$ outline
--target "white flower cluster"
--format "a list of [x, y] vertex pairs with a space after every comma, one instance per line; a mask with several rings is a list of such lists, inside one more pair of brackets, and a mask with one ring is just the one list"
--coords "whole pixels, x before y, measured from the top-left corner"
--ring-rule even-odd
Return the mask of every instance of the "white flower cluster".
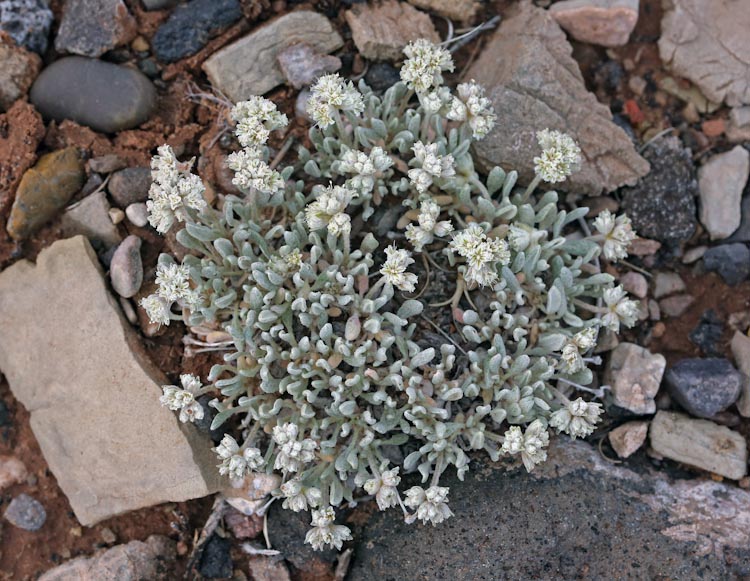
[[262, 157], [262, 152], [255, 148], [247, 148], [230, 154], [227, 158], [226, 164], [235, 174], [232, 180], [233, 184], [243, 191], [248, 191], [252, 189], [268, 194], [276, 194], [284, 189], [285, 183], [280, 174], [269, 166]]
[[265, 463], [264, 459], [259, 449], [255, 447], [247, 447], [243, 450], [232, 436], [225, 434], [221, 442], [214, 450], [222, 462], [217, 466], [221, 475], [227, 475], [234, 480], [240, 480], [250, 473], [262, 469]]
[[414, 160], [419, 166], [408, 171], [408, 177], [419, 193], [425, 193], [432, 185], [435, 178], [447, 178], [455, 175], [455, 164], [453, 156], [449, 154], [443, 155], [438, 155], [438, 144], [434, 143], [425, 145], [423, 142], [419, 141], [413, 145]]
[[268, 140], [271, 131], [285, 127], [288, 122], [287, 116], [279, 112], [275, 104], [271, 101], [259, 96], [251, 96], [248, 100], [237, 103], [231, 111], [231, 115], [236, 124], [235, 132], [242, 147], [254, 149], [265, 145]]
[[470, 283], [475, 283], [480, 286], [492, 285], [498, 280], [497, 265], [507, 265], [510, 261], [510, 253], [507, 241], [496, 238], [488, 238], [481, 226], [473, 223], [455, 234], [449, 246], [449, 250], [456, 253], [465, 258], [468, 266], [464, 275], [465, 280]]
[[547, 431], [546, 423], [541, 420], [537, 419], [527, 426], [525, 433], [519, 426], [513, 426], [505, 433], [502, 448], [503, 453], [512, 455], [521, 454], [522, 461], [525, 467], [528, 471], [532, 471], [535, 465], [544, 462], [547, 458], [547, 453], [546, 448], [549, 442], [549, 435]]
[[201, 404], [196, 399], [202, 392], [203, 386], [201, 382], [196, 376], [189, 374], [184, 374], [180, 376], [181, 388], [173, 385], [166, 385], [162, 386], [163, 394], [160, 398], [162, 405], [167, 407], [173, 411], [179, 411], [179, 418], [181, 422], [185, 423], [203, 419], [204, 415], [204, 410]]
[[328, 227], [328, 232], [335, 236], [348, 236], [351, 230], [351, 219], [345, 210], [357, 194], [346, 187], [328, 185], [330, 186], [317, 188], [317, 198], [307, 206], [305, 211], [307, 226], [313, 231]]
[[342, 154], [338, 168], [342, 174], [353, 174], [353, 176], [348, 182], [349, 186], [359, 191], [364, 194], [371, 192], [375, 184], [375, 180], [376, 176], [381, 175], [393, 165], [393, 161], [386, 151], [377, 146], [372, 148], [369, 154], [361, 151], [348, 149]]
[[631, 328], [637, 320], [638, 312], [638, 302], [629, 299], [622, 286], [618, 286], [603, 290], [603, 299], [606, 306], [605, 311], [601, 319], [601, 324], [615, 333], [619, 332], [621, 324]]
[[380, 510], [384, 510], [399, 504], [399, 496], [397, 487], [401, 480], [399, 474], [399, 467], [392, 468], [394, 469], [384, 471], [377, 477], [367, 480], [364, 485], [365, 491], [371, 495], [375, 495], [376, 501]]
[[440, 237], [446, 236], [454, 230], [450, 220], [438, 221], [440, 211], [440, 207], [433, 199], [421, 201], [420, 211], [417, 225], [411, 224], [407, 225], [405, 235], [407, 239], [414, 247], [415, 251], [421, 252], [425, 246], [433, 242], [435, 236]]
[[409, 251], [401, 249], [397, 249], [395, 245], [386, 247], [385, 251], [387, 259], [379, 271], [383, 276], [385, 283], [392, 285], [401, 290], [407, 292], [414, 292], [418, 279], [415, 274], [406, 272], [407, 267], [414, 262]]
[[294, 478], [281, 485], [280, 490], [281, 494], [285, 499], [282, 504], [283, 508], [298, 512], [303, 511], [320, 506], [322, 499], [322, 493], [318, 488], [304, 486], [299, 478]]
[[311, 545], [316, 550], [322, 550], [327, 546], [331, 546], [340, 551], [344, 541], [352, 540], [351, 532], [349, 528], [343, 525], [335, 525], [335, 512], [330, 506], [322, 509], [312, 511], [312, 528], [306, 535], [305, 541]]
[[333, 125], [340, 116], [340, 111], [358, 114], [364, 112], [364, 100], [351, 81], [345, 81], [336, 73], [322, 76], [311, 88], [311, 95], [307, 104], [307, 112], [321, 129]]
[[149, 214], [149, 222], [157, 231], [163, 234], [169, 230], [175, 221], [184, 222], [186, 218], [188, 210], [200, 211], [207, 206], [203, 194], [205, 188], [199, 177], [188, 172], [192, 163], [184, 164], [179, 164], [171, 147], [166, 144], [158, 148], [158, 154], [153, 157], [151, 164], [153, 181], [149, 191], [149, 199], [146, 203]]
[[484, 139], [494, 126], [496, 117], [490, 101], [485, 95], [484, 88], [473, 80], [471, 82], [459, 84], [457, 88], [458, 96], [454, 97], [451, 104], [451, 108], [445, 117], [455, 121], [465, 121], [471, 129], [473, 137], [478, 140]]
[[407, 58], [404, 62], [400, 72], [401, 79], [411, 89], [421, 94], [429, 92], [431, 88], [443, 85], [442, 71], [454, 71], [453, 60], [449, 51], [433, 44], [425, 39], [419, 39], [408, 44], [403, 50]]
[[627, 215], [622, 215], [615, 217], [610, 211], [605, 209], [597, 217], [593, 223], [594, 228], [599, 232], [603, 239], [603, 253], [606, 259], [613, 261], [617, 261], [627, 257], [627, 249], [630, 244], [636, 237], [636, 235], [632, 228], [631, 221]]
[[308, 438], [298, 441], [299, 428], [296, 424], [290, 423], [286, 423], [273, 428], [273, 439], [278, 448], [274, 469], [286, 472], [299, 472], [304, 465], [313, 461], [318, 445], [314, 440]]
[[425, 490], [421, 487], [415, 486], [406, 491], [405, 505], [415, 510], [414, 516], [424, 523], [430, 523], [434, 526], [454, 515], [448, 506], [448, 499], [449, 487], [431, 486]]
[[202, 299], [198, 291], [190, 288], [188, 266], [171, 263], [160, 263], [157, 268], [155, 281], [158, 286], [157, 292], [142, 299], [139, 304], [143, 307], [152, 322], [162, 325], [169, 325], [171, 317], [171, 311], [173, 304], [177, 301], [187, 308], [194, 309], [200, 305]]
[[587, 328], [575, 334], [563, 347], [561, 359], [563, 371], [569, 374], [573, 374], [583, 369], [585, 365], [582, 355], [596, 345], [597, 331], [596, 327], [587, 327]]
[[545, 129], [537, 132], [537, 140], [542, 150], [540, 156], [533, 158], [536, 175], [545, 182], [553, 184], [563, 181], [580, 167], [581, 159], [581, 149], [569, 135], [555, 130]]
[[586, 437], [593, 432], [596, 424], [603, 411], [600, 404], [593, 402], [586, 402], [582, 398], [578, 398], [571, 402], [567, 402], [564, 407], [554, 412], [550, 418], [550, 426], [561, 432], [567, 433], [573, 439]]

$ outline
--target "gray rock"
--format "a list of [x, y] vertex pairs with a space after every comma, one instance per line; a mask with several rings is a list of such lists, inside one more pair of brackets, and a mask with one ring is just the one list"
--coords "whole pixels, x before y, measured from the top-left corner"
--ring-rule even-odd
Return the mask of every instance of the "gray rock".
[[638, 450], [645, 442], [648, 432], [648, 422], [644, 421], [631, 421], [621, 425], [609, 432], [608, 436], [610, 443], [620, 459], [621, 458], [628, 458]]
[[53, 14], [44, 0], [0, 0], [0, 29], [6, 31], [15, 40], [17, 44], [37, 53], [42, 54], [47, 50], [49, 33], [54, 18]]
[[115, 204], [123, 210], [133, 203], [144, 202], [148, 199], [149, 190], [152, 182], [150, 167], [135, 167], [133, 168], [126, 168], [113, 173], [108, 184], [108, 190]]
[[0, 111], [7, 110], [17, 100], [26, 95], [41, 68], [41, 60], [38, 55], [22, 47], [16, 45], [14, 41], [6, 34], [0, 32], [0, 62], [2, 66], [0, 70]]
[[225, 579], [232, 576], [233, 564], [230, 552], [231, 550], [231, 541], [214, 534], [211, 537], [204, 546], [198, 566], [198, 571], [204, 578], [213, 579]]
[[252, 95], [261, 95], [284, 83], [285, 79], [277, 61], [278, 54], [292, 44], [306, 43], [320, 54], [329, 54], [343, 45], [343, 40], [326, 17], [316, 12], [303, 10], [292, 12], [263, 25], [244, 37], [218, 51], [206, 60], [202, 66], [213, 86], [220, 90], [235, 102], [245, 99]]
[[703, 257], [703, 263], [706, 270], [717, 272], [727, 284], [733, 286], [738, 284], [746, 279], [750, 276], [750, 251], [745, 244], [739, 243], [732, 243], [710, 248], [706, 252]]
[[666, 365], [666, 361], [663, 355], [650, 353], [647, 349], [632, 343], [621, 343], [613, 350], [605, 369], [604, 382], [612, 387], [608, 394], [608, 403], [637, 414], [642, 415], [654, 413], [656, 408], [654, 399], [658, 391]]
[[70, 119], [98, 131], [112, 133], [138, 126], [150, 117], [156, 105], [156, 90], [150, 81], [141, 73], [131, 68], [84, 57], [70, 56], [56, 61], [42, 71], [31, 89], [30, 100], [46, 118], [58, 121]]
[[91, 241], [97, 241], [103, 243], [105, 247], [110, 247], [118, 244], [122, 238], [109, 216], [110, 207], [103, 190], [84, 198], [79, 202], [68, 208], [61, 218], [63, 232], [66, 237], [70, 237], [80, 234], [86, 236]]
[[740, 225], [741, 219], [741, 202], [742, 194], [750, 174], [750, 152], [738, 145], [731, 150], [711, 157], [698, 171], [698, 175], [700, 194], [700, 220], [710, 234], [712, 240], [725, 239], [734, 233]]
[[180, 1], [178, 0], [142, 0], [144, 6], [146, 10], [150, 11], [155, 10], [161, 10], [173, 7], [175, 5]]
[[656, 299], [682, 292], [686, 290], [686, 285], [680, 276], [674, 272], [659, 272], [655, 274], [654, 285], [654, 296]]
[[732, 353], [736, 364], [743, 375], [741, 393], [737, 404], [737, 408], [741, 416], [746, 417], [750, 417], [750, 337], [738, 331], [736, 331], [732, 339], [731, 346]]
[[36, 531], [40, 529], [46, 521], [46, 512], [43, 506], [40, 502], [26, 494], [20, 494], [11, 500], [4, 514], [5, 519], [16, 527], [29, 531]]
[[137, 23], [122, 0], [66, 0], [63, 15], [55, 41], [55, 49], [61, 53], [71, 53], [96, 58], [113, 49], [129, 42], [137, 35]]
[[403, 59], [403, 49], [409, 42], [423, 38], [439, 44], [440, 38], [429, 16], [409, 4], [395, 0], [386, 0], [377, 4], [355, 4], [345, 14], [346, 21], [350, 27], [354, 43], [362, 56], [373, 61], [394, 61]]
[[697, 326], [690, 332], [689, 337], [690, 341], [699, 347], [702, 353], [711, 357], [722, 357], [724, 350], [724, 345], [722, 340], [724, 329], [724, 323], [721, 317], [712, 309], [708, 309], [703, 313]]
[[142, 242], [140, 238], [134, 235], [130, 235], [118, 246], [113, 255], [110, 267], [110, 276], [113, 288], [122, 298], [130, 298], [137, 294], [143, 281], [143, 267], [140, 252]]
[[43, 574], [37, 581], [169, 581], [174, 578], [174, 571], [176, 556], [175, 542], [163, 536], [151, 535], [145, 542], [134, 541], [97, 552], [92, 557], [77, 557]]
[[619, 279], [625, 291], [640, 299], [645, 298], [648, 292], [648, 282], [644, 275], [633, 271], [629, 271]]
[[210, 39], [218, 35], [242, 17], [242, 9], [239, 0], [192, 0], [187, 3], [179, 6], [172, 12], [167, 20], [159, 27], [152, 40], [152, 47], [157, 58], [164, 62], [174, 62], [196, 53], [204, 47]]
[[372, 63], [365, 74], [365, 80], [370, 87], [375, 91], [381, 92], [386, 90], [395, 84], [400, 81], [400, 73], [394, 66], [388, 63]]
[[149, 221], [149, 215], [147, 207], [145, 203], [140, 202], [129, 205], [125, 210], [125, 213], [130, 222], [137, 227], [144, 227], [148, 225]]
[[169, 501], [182, 501], [216, 492], [222, 485], [209, 438], [198, 433], [191, 425], [181, 424], [175, 414], [157, 404], [161, 385], [170, 383], [148, 358], [139, 339], [117, 308], [117, 303], [109, 291], [97, 258], [86, 238], [79, 236], [56, 242], [39, 254], [36, 265], [24, 259], [15, 263], [0, 274], [0, 366], [16, 399], [31, 413], [30, 424], [45, 459], [81, 524], [87, 526], [123, 512]]
[[548, 10], [561, 27], [567, 31], [572, 37], [579, 41], [609, 47], [622, 46], [626, 44], [638, 20], [639, 0], [563, 0], [553, 4]]
[[651, 165], [651, 172], [640, 181], [635, 187], [623, 189], [622, 209], [632, 218], [634, 228], [641, 236], [672, 244], [678, 244], [687, 240], [693, 235], [696, 225], [696, 209], [695, 198], [698, 192], [691, 152], [683, 147], [677, 138], [664, 138], [654, 142], [644, 151], [644, 155]]
[[723, 411], [736, 402], [740, 394], [743, 381], [743, 376], [732, 365], [727, 359], [708, 358], [706, 359], [683, 359], [666, 371], [665, 381], [673, 400], [692, 415], [705, 418], [710, 418]]
[[536, 132], [544, 128], [562, 130], [576, 139], [583, 152], [582, 168], [560, 185], [562, 189], [593, 195], [612, 190], [626, 184], [633, 184], [649, 170], [649, 164], [637, 154], [627, 134], [612, 122], [612, 114], [586, 88], [578, 65], [571, 55], [572, 49], [558, 25], [546, 11], [524, 3], [517, 6], [514, 13], [503, 21], [477, 60], [464, 75], [464, 79], [474, 79], [485, 87], [501, 122], [486, 138], [475, 145], [476, 159], [483, 169], [497, 165], [518, 171], [522, 182], [529, 182], [533, 177], [533, 158], [539, 154]]
[[[741, 219], [739, 227], [730, 237], [726, 239], [726, 242], [750, 242], [750, 195], [745, 195], [741, 201], [740, 209]], [[750, 136], [747, 140], [750, 141]]]
[[313, 48], [306, 44], [296, 44], [281, 51], [277, 57], [280, 68], [290, 85], [296, 89], [301, 89], [310, 85], [323, 75], [327, 73], [333, 73], [341, 68], [341, 61], [338, 57], [318, 54]]
[[126, 161], [116, 154], [107, 154], [102, 156], [91, 158], [88, 162], [89, 169], [93, 172], [107, 174], [122, 169], [127, 165]]
[[664, 411], [659, 411], [652, 421], [650, 431], [650, 444], [653, 451], [658, 455], [735, 480], [743, 478], [747, 472], [747, 443], [742, 435], [726, 427], [707, 420], [693, 419], [679, 413]]
[[409, 3], [421, 9], [438, 15], [459, 23], [471, 23], [480, 7], [480, 3], [475, 0], [408, 0]]
[[[670, 480], [663, 474], [614, 466], [604, 461], [596, 449], [583, 442], [560, 441], [550, 447], [549, 460], [528, 475], [521, 468], [510, 472], [496, 466], [474, 465], [463, 483], [451, 475], [441, 479], [441, 485], [450, 486], [450, 506], [456, 516], [436, 527], [405, 523], [399, 511], [374, 512], [364, 530], [356, 535], [355, 555], [348, 577], [359, 581], [405, 580], [426, 581], [452, 579], [460, 580], [593, 579], [726, 579], [749, 572], [750, 514], [750, 492], [708, 480]], [[717, 519], [718, 514], [732, 516]]]
[[727, 2], [723, 0], [664, 0], [664, 12], [661, 25], [661, 36], [658, 43], [660, 56], [664, 63], [678, 75], [691, 80], [712, 101], [719, 103], [724, 101], [731, 107], [750, 103], [750, 78], [747, 73], [750, 62], [750, 45], [747, 41], [747, 31], [750, 27], [750, 11], [744, 2]]
[[695, 302], [695, 297], [688, 295], [680, 295], [676, 296], [670, 297], [661, 300], [658, 304], [660, 309], [667, 317], [671, 317], [673, 318], [678, 317], [685, 313], [690, 306]]
[[726, 128], [726, 136], [730, 143], [740, 143], [750, 141], [750, 106], [744, 106], [742, 107], [736, 107], [731, 110], [730, 115], [729, 122]]

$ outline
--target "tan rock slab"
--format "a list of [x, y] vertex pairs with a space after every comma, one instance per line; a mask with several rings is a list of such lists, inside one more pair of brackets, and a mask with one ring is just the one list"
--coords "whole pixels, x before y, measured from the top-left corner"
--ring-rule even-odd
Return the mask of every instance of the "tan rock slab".
[[423, 10], [431, 12], [457, 22], [467, 23], [473, 21], [480, 6], [480, 4], [474, 0], [408, 0], [409, 3]]
[[305, 43], [321, 54], [328, 54], [343, 46], [343, 40], [326, 17], [316, 12], [305, 10], [290, 13], [265, 24], [242, 38], [216, 52], [204, 62], [203, 68], [212, 84], [235, 102], [246, 99], [253, 95], [262, 95], [286, 81], [277, 61], [278, 54], [284, 49], [294, 44]]
[[429, 16], [409, 4], [392, 0], [387, 0], [378, 4], [358, 3], [344, 15], [351, 30], [354, 43], [365, 58], [377, 61], [396, 61], [403, 57], [402, 50], [409, 42], [423, 38], [439, 44], [440, 38]]
[[120, 513], [168, 501], [183, 501], [212, 493], [221, 488], [209, 439], [190, 425], [181, 425], [175, 415], [159, 404], [160, 387], [167, 379], [149, 360], [107, 288], [96, 256], [86, 238], [79, 236], [57, 242], [40, 253], [36, 265], [23, 259], [0, 273], [0, 368], [7, 378], [15, 397], [29, 410], [31, 426], [47, 462], [80, 522], [87, 526]]
[[735, 480], [743, 478], [747, 473], [747, 444], [743, 436], [737, 432], [708, 420], [694, 419], [679, 413], [664, 411], [659, 411], [652, 421], [650, 429], [650, 444], [652, 449], [661, 456]]
[[656, 408], [654, 399], [658, 391], [666, 366], [666, 361], [663, 355], [650, 353], [647, 349], [632, 343], [621, 343], [613, 350], [605, 370], [604, 380], [611, 388], [609, 395], [610, 402], [619, 407], [641, 415], [654, 413]]
[[638, 20], [639, 0], [564, 0], [554, 3], [549, 9], [550, 13], [560, 25], [574, 38], [579, 41], [608, 47], [618, 47], [626, 44]]

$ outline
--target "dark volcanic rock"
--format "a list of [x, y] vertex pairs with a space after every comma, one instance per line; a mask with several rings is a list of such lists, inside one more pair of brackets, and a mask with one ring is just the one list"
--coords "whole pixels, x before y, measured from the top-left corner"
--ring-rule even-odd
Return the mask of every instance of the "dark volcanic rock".
[[46, 52], [50, 28], [53, 21], [53, 14], [44, 0], [0, 0], [0, 29], [4, 30], [15, 40], [17, 44], [40, 54]]
[[371, 63], [369, 68], [365, 75], [365, 80], [370, 87], [376, 91], [384, 91], [400, 81], [400, 76], [399, 71], [389, 63], [377, 62]]
[[658, 240], [665, 243], [678, 244], [689, 239], [695, 231], [696, 223], [696, 206], [695, 199], [698, 193], [698, 187], [694, 167], [689, 150], [684, 149], [677, 138], [664, 138], [653, 143], [642, 153], [651, 165], [651, 171], [635, 186], [622, 189], [623, 197], [622, 208], [633, 221], [633, 226], [640, 236]]
[[745, 244], [739, 243], [733, 243], [709, 248], [703, 256], [703, 263], [705, 268], [710, 271], [716, 271], [726, 283], [733, 286], [738, 284], [746, 279], [750, 276], [750, 251]]
[[[612, 579], [725, 579], [750, 574], [750, 532], [741, 520], [750, 517], [750, 492], [708, 480], [670, 481], [664, 474], [640, 473], [606, 463], [595, 449], [587, 443], [562, 438], [550, 448], [549, 460], [529, 475], [521, 469], [508, 473], [497, 467], [473, 467], [463, 484], [446, 474], [440, 485], [450, 486], [450, 506], [456, 516], [437, 526], [404, 523], [400, 511], [375, 512], [363, 531], [356, 532], [355, 557], [347, 577], [359, 581], [515, 580]], [[716, 514], [733, 515], [717, 522]]]
[[191, 55], [203, 48], [210, 39], [220, 33], [242, 17], [242, 10], [238, 0], [194, 0], [175, 9], [165, 23], [160, 26], [152, 40], [152, 46], [158, 59], [164, 62], [174, 62]]
[[55, 49], [61, 53], [70, 53], [97, 58], [106, 52], [131, 41], [136, 35], [137, 25], [135, 20], [128, 10], [123, 0], [66, 0], [62, 21], [55, 40]]
[[724, 329], [723, 322], [713, 309], [710, 309], [703, 314], [699, 323], [691, 332], [689, 337], [692, 342], [699, 347], [704, 354], [713, 357], [720, 357], [723, 352], [721, 342]]
[[744, 381], [743, 376], [727, 359], [708, 358], [706, 359], [686, 359], [679, 362], [667, 371], [665, 378], [670, 394], [675, 401], [691, 414], [698, 417], [709, 418], [726, 409], [738, 399]]
[[213, 535], [208, 541], [204, 547], [199, 566], [199, 570], [200, 574], [209, 579], [220, 579], [232, 577], [233, 565], [230, 553], [231, 547], [231, 542], [227, 539], [222, 538], [217, 535]]
[[149, 118], [156, 104], [156, 90], [149, 80], [141, 73], [130, 68], [83, 57], [72, 56], [58, 60], [42, 71], [31, 89], [30, 99], [44, 117], [58, 121], [70, 119], [98, 131], [112, 133], [138, 126]]

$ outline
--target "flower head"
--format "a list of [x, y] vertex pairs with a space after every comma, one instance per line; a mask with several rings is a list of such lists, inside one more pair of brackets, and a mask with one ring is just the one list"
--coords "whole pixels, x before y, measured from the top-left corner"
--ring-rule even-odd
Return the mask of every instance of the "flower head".
[[610, 211], [605, 209], [597, 217], [592, 224], [604, 239], [603, 244], [603, 253], [605, 258], [609, 260], [616, 261], [627, 257], [627, 249], [629, 245], [636, 237], [636, 235], [632, 228], [631, 221], [625, 214], [615, 217]]
[[314, 550], [321, 550], [330, 545], [340, 551], [343, 542], [352, 539], [351, 532], [349, 528], [343, 525], [335, 525], [335, 513], [332, 507], [326, 507], [322, 509], [312, 511], [312, 529], [306, 533], [305, 542], [311, 545]]
[[380, 270], [386, 282], [406, 292], [414, 292], [418, 279], [415, 274], [406, 272], [407, 267], [415, 261], [410, 256], [409, 250], [397, 249], [395, 244], [385, 248], [386, 260]]
[[225, 434], [221, 443], [213, 450], [222, 461], [218, 466], [220, 475], [229, 475], [232, 479], [237, 480], [242, 479], [247, 473], [261, 469], [264, 464], [264, 459], [259, 449], [254, 447], [248, 447], [242, 450], [236, 441], [232, 436]]
[[369, 154], [356, 150], [348, 149], [342, 155], [338, 165], [338, 171], [345, 174], [353, 174], [353, 177], [346, 183], [354, 189], [359, 190], [365, 193], [371, 192], [375, 184], [375, 178], [380, 175], [393, 165], [393, 161], [386, 151], [379, 147], [373, 147]]
[[166, 300], [160, 295], [155, 293], [141, 299], [139, 303], [141, 307], [145, 310], [150, 321], [158, 325], [169, 325], [171, 312], [170, 307], [171, 303]]
[[283, 508], [298, 512], [306, 510], [310, 507], [314, 508], [319, 506], [322, 500], [322, 492], [317, 488], [304, 486], [299, 478], [294, 478], [281, 485], [280, 491], [285, 499], [282, 504]]
[[397, 487], [401, 480], [398, 474], [400, 468], [396, 467], [390, 470], [383, 471], [380, 476], [366, 481], [363, 487], [367, 493], [375, 496], [378, 506], [380, 510], [385, 510], [390, 507], [398, 505], [398, 492]]
[[364, 112], [364, 103], [361, 93], [356, 89], [351, 81], [346, 81], [337, 74], [330, 74], [320, 77], [311, 90], [311, 95], [307, 104], [307, 112], [318, 125], [324, 128], [334, 123], [338, 111], [344, 111], [358, 114]]
[[600, 404], [592, 402], [586, 402], [581, 397], [574, 401], [566, 403], [564, 407], [554, 412], [550, 418], [550, 426], [556, 429], [560, 432], [564, 432], [570, 435], [572, 439], [579, 437], [584, 437], [592, 433], [598, 420], [603, 410]]
[[543, 180], [548, 183], [562, 182], [570, 175], [579, 168], [581, 161], [581, 149], [570, 136], [559, 131], [545, 129], [537, 132], [537, 140], [542, 149], [541, 155], [534, 158], [535, 173]]
[[468, 267], [464, 276], [468, 282], [473, 282], [481, 286], [490, 285], [497, 281], [498, 276], [496, 268], [497, 264], [507, 265], [510, 261], [510, 252], [506, 241], [495, 238], [489, 238], [478, 224], [472, 223], [463, 230], [457, 232], [449, 246], [449, 250], [457, 253], [466, 259]]
[[540, 420], [534, 420], [526, 429], [525, 434], [519, 426], [512, 426], [505, 433], [502, 451], [507, 454], [515, 455], [520, 453], [524, 465], [529, 472], [532, 471], [535, 465], [545, 461], [547, 457], [547, 453], [545, 449], [549, 442], [549, 436], [545, 424]]
[[631, 327], [636, 323], [638, 312], [638, 302], [627, 298], [627, 294], [621, 285], [603, 291], [603, 299], [605, 303], [607, 311], [601, 318], [602, 325], [616, 333], [619, 332], [621, 323], [627, 327]]
[[240, 143], [244, 147], [254, 148], [264, 145], [268, 139], [271, 131], [285, 127], [288, 122], [286, 115], [278, 112], [275, 104], [271, 101], [259, 96], [251, 96], [248, 100], [237, 103], [231, 111], [231, 115], [236, 124], [235, 132]]
[[277, 452], [274, 469], [290, 472], [298, 472], [304, 464], [311, 462], [315, 457], [315, 451], [318, 447], [317, 443], [311, 439], [306, 438], [301, 441], [297, 440], [299, 429], [297, 425], [292, 423], [287, 423], [275, 426], [272, 433], [273, 439], [277, 446]]
[[418, 217], [418, 225], [411, 224], [407, 225], [405, 234], [407, 239], [414, 247], [417, 252], [421, 252], [424, 246], [431, 243], [434, 239], [434, 236], [443, 237], [453, 231], [453, 226], [449, 220], [441, 221], [437, 220], [441, 211], [439, 205], [430, 199], [421, 202], [420, 209], [420, 213]]
[[409, 170], [408, 177], [419, 193], [424, 193], [432, 185], [434, 178], [447, 178], [455, 175], [455, 163], [452, 155], [438, 155], [438, 144], [436, 143], [426, 145], [419, 140], [412, 148], [415, 155], [414, 160], [419, 166]]
[[174, 264], [158, 264], [155, 281], [158, 286], [158, 295], [162, 297], [167, 301], [172, 302], [185, 297], [189, 294], [190, 290], [189, 281], [189, 270], [187, 266]]
[[336, 223], [332, 234], [337, 235], [336, 232], [341, 233], [341, 228], [349, 217], [347, 214], [345, 219], [338, 215], [343, 213], [351, 201], [357, 194], [350, 189], [340, 186], [329, 186], [320, 189], [316, 199], [306, 207], [306, 221], [310, 230], [318, 230], [327, 226], [335, 219]]
[[268, 194], [274, 194], [284, 190], [285, 184], [280, 173], [272, 169], [262, 158], [260, 150], [248, 148], [232, 153], [227, 157], [226, 164], [235, 174], [231, 182], [245, 193], [253, 189]]
[[190, 374], [182, 374], [180, 378], [182, 389], [173, 385], [166, 385], [162, 386], [163, 394], [160, 398], [160, 402], [165, 406], [174, 411], [180, 410], [179, 420], [184, 423], [202, 419], [204, 416], [204, 412], [203, 408], [196, 398], [199, 394], [203, 386], [199, 379], [195, 376]]
[[408, 44], [403, 51], [407, 58], [404, 62], [400, 72], [401, 79], [406, 83], [409, 88], [421, 94], [429, 92], [431, 88], [440, 86], [443, 82], [442, 71], [454, 71], [453, 61], [449, 51], [424, 39], [419, 39]]
[[415, 486], [406, 491], [406, 497], [404, 504], [409, 507], [416, 510], [416, 517], [424, 523], [439, 524], [454, 515], [448, 506], [448, 499], [449, 487], [432, 486], [425, 490], [419, 486]]
[[472, 131], [473, 137], [478, 140], [482, 139], [491, 131], [494, 126], [496, 118], [491, 102], [484, 94], [484, 88], [472, 79], [470, 82], [459, 84], [457, 88], [458, 96], [453, 98], [450, 111], [446, 114], [448, 119], [458, 121], [467, 122]]
[[596, 344], [597, 329], [594, 327], [589, 327], [574, 335], [563, 347], [561, 360], [562, 362], [562, 370], [567, 373], [572, 374], [577, 372], [585, 367], [582, 355]]

